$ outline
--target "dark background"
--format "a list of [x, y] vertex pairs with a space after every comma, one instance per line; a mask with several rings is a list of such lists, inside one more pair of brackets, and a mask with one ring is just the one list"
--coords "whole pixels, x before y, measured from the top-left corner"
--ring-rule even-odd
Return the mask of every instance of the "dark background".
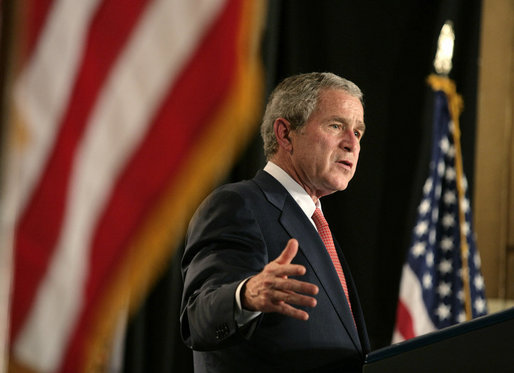
[[[462, 146], [465, 173], [472, 189], [474, 157], [477, 77], [481, 0], [397, 0], [389, 1], [269, 0], [262, 55], [266, 76], [266, 96], [279, 81], [292, 74], [315, 71], [331, 71], [356, 83], [364, 91], [366, 132], [361, 144], [361, 153], [357, 173], [346, 191], [322, 198], [323, 208], [334, 235], [343, 248], [358, 287], [373, 349], [386, 346], [391, 342], [401, 269], [414, 223], [414, 216], [427, 170], [431, 129], [431, 101], [426, 79], [431, 72], [440, 30], [446, 20], [453, 21], [456, 37], [453, 66], [450, 76], [456, 83], [465, 105], [461, 118]], [[179, 267], [182, 248], [179, 248], [166, 271], [136, 315], [130, 321], [125, 340], [125, 372], [192, 372], [191, 353], [180, 341], [178, 322], [182, 286]], [[250, 143], [226, 181], [249, 179], [265, 164], [260, 137], [256, 132], [255, 139]]]

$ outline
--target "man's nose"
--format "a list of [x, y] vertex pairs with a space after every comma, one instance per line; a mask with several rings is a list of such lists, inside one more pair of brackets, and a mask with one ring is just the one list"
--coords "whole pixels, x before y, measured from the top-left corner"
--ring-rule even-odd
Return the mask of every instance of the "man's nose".
[[347, 151], [351, 152], [355, 151], [358, 147], [360, 145], [359, 140], [356, 136], [353, 129], [348, 129], [350, 130], [345, 131], [343, 138], [341, 142], [341, 147]]

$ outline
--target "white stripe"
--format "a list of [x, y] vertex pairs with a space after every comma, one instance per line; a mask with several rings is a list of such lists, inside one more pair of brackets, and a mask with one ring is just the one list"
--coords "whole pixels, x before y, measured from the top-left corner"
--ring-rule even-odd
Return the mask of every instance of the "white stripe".
[[87, 262], [90, 243], [98, 217], [101, 213], [118, 174], [139, 143], [147, 129], [148, 123], [170, 85], [178, 76], [183, 66], [188, 60], [201, 37], [223, 4], [222, 0], [182, 1], [158, 0], [149, 5], [128, 46], [119, 60], [102, 92], [77, 155], [70, 186], [70, 192], [65, 215], [63, 230], [48, 274], [43, 281], [34, 306], [16, 347], [19, 354], [43, 371], [53, 371], [59, 364], [82, 306], [83, 287], [87, 279]]
[[[434, 325], [429, 316], [422, 297], [422, 286], [417, 277], [408, 264], [403, 265], [399, 297], [412, 317], [414, 333], [417, 336], [437, 330]], [[399, 342], [398, 338], [394, 338], [393, 343]]]
[[[17, 211], [22, 211], [42, 171], [53, 145], [60, 120], [67, 105], [75, 79], [76, 72], [80, 64], [84, 43], [90, 19], [98, 4], [102, 0], [60, 0], [55, 2], [49, 10], [48, 19], [40, 36], [40, 40], [28, 65], [17, 82], [15, 88], [15, 107], [27, 138], [26, 151], [18, 155], [19, 159], [16, 175], [9, 175], [17, 179], [18, 191]], [[12, 149], [17, 152], [24, 149]]]
[[397, 327], [395, 327], [393, 331], [392, 342], [392, 344], [399, 343], [405, 340], [405, 339], [401, 333], [399, 331]]
[[[26, 67], [18, 78], [13, 88], [13, 100], [17, 118], [11, 119], [11, 131], [8, 135], [9, 140], [3, 154], [5, 162], [3, 166], [0, 232], [1, 257], [0, 300], [2, 307], [0, 311], [0, 343], [7, 340], [8, 326], [7, 315], [1, 312], [9, 310], [12, 270], [11, 266], [14, 228], [16, 219], [25, 206], [49, 156], [56, 134], [58, 124], [68, 99], [80, 59], [90, 17], [94, 11], [99, 0], [83, 0], [79, 2], [72, 0], [55, 1], [48, 15], [48, 26], [41, 30], [38, 45]], [[0, 371], [6, 366], [0, 355]], [[19, 133], [23, 133], [23, 142], [19, 141]], [[0, 346], [3, 354], [4, 347]]]

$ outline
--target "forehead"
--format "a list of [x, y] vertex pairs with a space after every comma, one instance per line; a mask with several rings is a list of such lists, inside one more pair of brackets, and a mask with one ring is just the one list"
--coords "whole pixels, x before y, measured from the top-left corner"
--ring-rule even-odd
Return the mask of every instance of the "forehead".
[[359, 98], [351, 95], [347, 92], [341, 89], [324, 89], [319, 92], [318, 106], [325, 105], [336, 105], [340, 106], [347, 105], [355, 105], [363, 111], [362, 103]]
[[338, 89], [326, 89], [321, 91], [319, 97], [316, 108], [313, 113], [313, 116], [322, 117], [339, 116], [363, 122], [364, 110], [360, 99], [347, 93], [346, 91]]

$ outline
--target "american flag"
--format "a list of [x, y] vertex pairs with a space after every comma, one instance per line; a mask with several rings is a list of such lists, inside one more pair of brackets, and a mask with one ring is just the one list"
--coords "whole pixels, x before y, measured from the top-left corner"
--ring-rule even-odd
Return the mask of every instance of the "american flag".
[[431, 76], [429, 82], [434, 88], [434, 104], [433, 137], [429, 174], [423, 186], [423, 195], [417, 210], [417, 219], [413, 229], [411, 243], [406, 263], [403, 268], [395, 331], [393, 337], [393, 342], [398, 342], [483, 315], [487, 313], [484, 282], [480, 269], [481, 264], [473, 233], [470, 204], [467, 195], [467, 181], [463, 173], [459, 139], [458, 115], [452, 115], [451, 105], [459, 106], [460, 97], [456, 93], [453, 83], [446, 78]]
[[110, 349], [113, 328], [128, 307], [136, 307], [182, 237], [185, 225], [196, 206], [212, 186], [227, 172], [237, 153], [255, 131], [260, 108], [262, 77], [257, 46], [263, 7], [260, 2], [235, 0], [19, 0], [16, 7], [13, 45], [19, 47], [13, 68], [13, 85], [7, 94], [12, 106], [4, 166], [1, 179], [0, 250], [9, 260], [1, 264], [2, 279], [13, 279], [9, 290], [3, 281], [0, 302], [0, 321], [9, 319], [9, 337], [6, 328], [0, 328], [0, 371], [4, 365], [4, 350], [8, 350], [10, 371], [53, 372], [99, 371]]

